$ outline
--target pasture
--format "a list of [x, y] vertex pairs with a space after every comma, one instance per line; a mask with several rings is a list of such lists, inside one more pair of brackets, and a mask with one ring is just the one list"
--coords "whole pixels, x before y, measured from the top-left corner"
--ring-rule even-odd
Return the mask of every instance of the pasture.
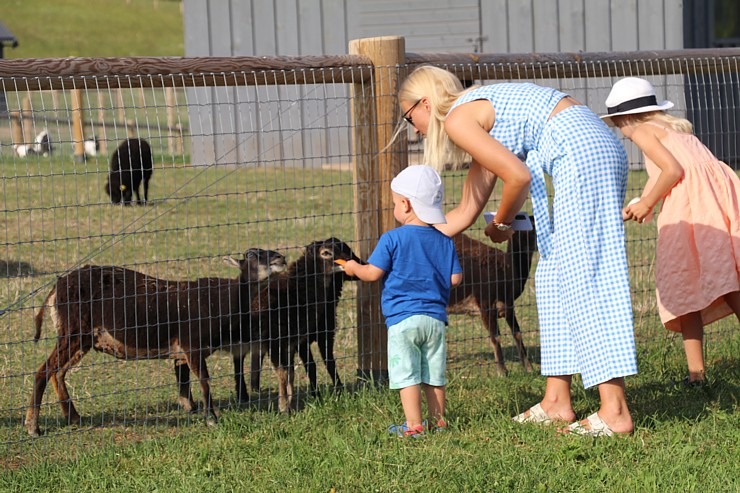
[[[234, 402], [231, 359], [219, 353], [208, 359], [214, 397], [222, 415], [217, 427], [207, 427], [201, 414], [190, 415], [178, 409], [172, 361], [121, 361], [91, 351], [66, 378], [84, 422], [81, 426], [66, 426], [51, 388], [47, 389], [39, 423], [47, 435], [30, 440], [22, 424], [34, 374], [54, 344], [55, 334], [49, 319], [45, 321], [41, 342], [33, 343], [33, 316], [58, 274], [76, 265], [87, 263], [124, 265], [161, 278], [233, 277], [237, 275], [221, 262], [222, 255], [238, 255], [250, 246], [277, 249], [293, 261], [310, 241], [335, 235], [355, 247], [352, 178], [349, 168], [312, 169], [245, 167], [193, 167], [156, 154], [148, 207], [111, 206], [103, 190], [108, 165], [105, 155], [80, 164], [61, 154], [48, 158], [0, 158], [6, 192], [1, 220], [8, 269], [0, 296], [0, 306], [12, 308], [4, 314], [0, 344], [2, 459], [1, 491], [75, 491], [104, 487], [114, 490], [335, 491], [623, 491], [646, 490], [728, 491], [737, 486], [733, 456], [740, 435], [736, 411], [740, 384], [737, 355], [740, 343], [735, 320], [729, 318], [709, 327], [706, 348], [711, 385], [705, 389], [672, 388], [670, 382], [682, 378], [685, 368], [680, 339], [662, 328], [656, 314], [652, 278], [655, 226], [627, 225], [640, 374], [627, 379], [628, 396], [636, 424], [635, 435], [607, 441], [558, 436], [553, 429], [517, 425], [508, 418], [534, 403], [545, 385], [538, 373], [538, 326], [531, 280], [516, 307], [535, 372], [527, 375], [518, 363], [508, 328], [500, 320], [509, 377], [494, 377], [492, 348], [477, 314], [453, 315], [449, 329], [449, 433], [406, 442], [386, 435], [387, 426], [403, 417], [397, 393], [356, 382], [357, 359], [356, 283], [346, 283], [339, 309], [336, 351], [340, 374], [349, 387], [338, 397], [328, 392], [328, 375], [319, 361], [320, 397], [308, 397], [305, 371], [297, 367], [298, 411], [289, 416], [278, 415], [273, 372], [266, 363], [261, 392], [246, 406]], [[595, 390], [584, 391], [577, 380], [574, 386], [576, 412], [583, 417], [594, 410], [599, 400]], [[448, 205], [456, 202], [463, 173], [445, 173]], [[638, 194], [646, 175], [631, 171], [628, 198]], [[482, 217], [470, 234], [481, 239]]]

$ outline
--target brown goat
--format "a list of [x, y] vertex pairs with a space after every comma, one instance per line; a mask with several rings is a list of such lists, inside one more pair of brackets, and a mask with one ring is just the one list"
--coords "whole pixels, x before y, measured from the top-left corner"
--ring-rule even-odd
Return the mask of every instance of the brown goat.
[[[306, 246], [303, 256], [291, 264], [286, 272], [273, 277], [253, 300], [252, 308], [262, 348], [270, 357], [278, 375], [278, 407], [281, 412], [288, 412], [291, 408], [294, 377], [294, 355], [301, 348], [307, 348], [312, 336], [309, 331], [325, 331], [327, 305], [335, 306], [333, 300], [327, 297], [333, 289], [335, 275], [344, 271], [334, 260], [358, 259], [345, 243], [335, 238], [329, 238]], [[313, 360], [309, 350], [304, 361], [308, 365], [308, 359]], [[322, 353], [328, 366], [330, 357]]]
[[498, 322], [498, 317], [505, 318], [512, 332], [521, 363], [526, 371], [531, 371], [532, 367], [522, 340], [521, 330], [514, 311], [514, 302], [521, 294], [528, 279], [533, 255], [536, 250], [536, 235], [534, 229], [530, 231], [516, 231], [509, 243], [506, 252], [462, 234], [453, 237], [464, 275], [462, 283], [452, 289], [448, 309], [450, 313], [466, 313], [465, 307], [472, 303], [479, 309], [483, 323], [487, 329], [494, 348], [496, 370], [499, 375], [505, 375], [507, 371], [504, 361]]
[[[210, 279], [194, 281], [172, 281], [155, 278], [123, 267], [86, 265], [58, 279], [36, 317], [36, 341], [40, 337], [45, 305], [51, 307], [51, 315], [57, 329], [57, 345], [36, 373], [30, 405], [26, 417], [26, 426], [30, 435], [37, 436], [41, 433], [38, 424], [39, 409], [47, 383], [50, 379], [59, 399], [63, 414], [68, 422], [79, 423], [81, 419], [68, 393], [64, 379], [67, 371], [79, 362], [91, 348], [124, 360], [169, 358], [185, 363], [200, 380], [207, 421], [215, 424], [217, 412], [211, 399], [206, 357], [224, 345], [241, 342], [250, 335], [241, 333], [250, 329], [249, 308], [252, 297], [258, 290], [258, 283], [274, 271], [284, 269], [285, 261], [281, 254], [267, 250], [249, 249], [241, 262], [229, 258], [229, 263], [240, 268], [239, 282], [222, 282]], [[194, 405], [189, 395], [180, 395], [180, 403], [187, 409]]]

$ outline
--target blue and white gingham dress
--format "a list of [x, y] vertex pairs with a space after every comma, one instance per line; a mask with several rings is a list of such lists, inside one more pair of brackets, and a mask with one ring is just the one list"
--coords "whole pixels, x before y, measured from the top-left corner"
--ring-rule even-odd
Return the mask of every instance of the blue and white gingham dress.
[[[566, 95], [556, 90], [529, 83], [500, 83], [480, 87], [461, 96], [453, 107], [473, 100], [488, 99], [495, 109], [495, 122], [490, 134], [526, 163], [532, 175], [531, 192], [540, 256], [535, 275], [535, 284], [540, 330], [542, 374], [549, 377], [580, 373], [586, 388], [620, 377], [635, 374], [637, 369], [627, 258], [621, 210], [626, 190], [628, 164], [624, 148], [609, 128], [587, 106], [573, 106], [548, 119], [555, 106]], [[554, 196], [550, 214], [544, 175], [552, 176]]]

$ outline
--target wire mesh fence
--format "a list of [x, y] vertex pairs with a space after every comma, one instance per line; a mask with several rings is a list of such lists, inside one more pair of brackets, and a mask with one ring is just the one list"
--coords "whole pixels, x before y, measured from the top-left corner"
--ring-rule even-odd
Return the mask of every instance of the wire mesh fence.
[[[738, 167], [739, 50], [679, 52], [652, 59], [642, 53], [549, 60], [539, 56], [491, 60], [409, 55], [402, 65], [375, 65], [363, 57], [265, 58], [242, 60], [250, 68], [236, 67], [241, 60], [185, 60], [173, 69], [172, 60], [116, 61], [127, 70], [112, 74], [95, 65], [56, 60], [44, 73], [23, 73], [22, 61], [1, 61], [0, 79], [8, 106], [0, 122], [0, 167], [2, 171], [2, 229], [0, 373], [4, 391], [0, 399], [0, 421], [5, 445], [29, 440], [24, 425], [39, 368], [57, 345], [70, 367], [59, 368], [67, 377], [50, 379], [54, 390], [68, 386], [70, 399], [47, 388], [39, 409], [38, 427], [52, 436], [103, 426], [180, 426], [202, 418], [186, 412], [188, 379], [197, 403], [203, 392], [196, 383], [207, 366], [211, 397], [195, 407], [220, 409], [240, 405], [239, 377], [245, 377], [250, 407], [278, 410], [281, 374], [262, 355], [267, 349], [243, 330], [244, 290], [243, 267], [259, 248], [277, 251], [292, 265], [328, 245], [366, 258], [392, 214], [387, 190], [390, 176], [402, 166], [422, 161], [420, 145], [412, 134], [383, 150], [401, 117], [395, 95], [402, 76], [420, 63], [436, 63], [477, 84], [522, 79], [561, 89], [601, 114], [613, 80], [626, 74], [647, 77], [663, 97], [676, 103], [676, 112], [694, 121], [698, 135], [727, 163]], [[309, 323], [302, 317], [319, 316], [332, 321], [311, 329], [319, 392], [332, 389], [336, 375], [348, 386], [384, 375], [382, 324], [377, 312], [378, 290], [331, 272], [331, 283], [317, 284], [318, 271], [308, 284], [309, 302], [291, 313], [294, 324]], [[675, 347], [677, 337], [661, 328], [653, 289], [655, 226], [629, 223], [627, 239], [636, 333], [641, 347], [656, 341]], [[448, 336], [448, 371], [496, 372], [493, 347], [476, 305], [462, 301], [452, 313]], [[144, 201], [145, 175], [130, 205], [112, 203], [111, 183], [117, 171], [129, 193], [136, 190], [136, 177], [120, 174], [121, 159], [112, 159], [116, 149], [139, 169], [149, 161], [145, 152], [120, 145], [141, 138], [151, 149], [151, 173]], [[515, 305], [531, 362], [539, 363], [538, 325], [532, 276], [538, 260], [535, 252], [525, 288]], [[99, 301], [95, 310], [63, 298], [58, 280], [82, 279], [87, 265], [105, 266], [74, 289]], [[627, 199], [639, 195], [647, 178], [640, 153], [625, 140], [631, 167]], [[523, 371], [516, 346], [501, 319], [504, 362], [510, 371]], [[447, 208], [457, 203], [465, 170], [444, 172]], [[720, 342], [738, 323], [729, 317], [708, 327], [707, 351]], [[301, 366], [308, 353], [298, 348], [295, 386], [300, 397], [310, 391], [309, 378]], [[199, 297], [147, 298], [151, 293], [197, 292]], [[483, 217], [466, 234], [485, 243]], [[326, 371], [326, 347], [332, 346], [337, 372]], [[58, 339], [59, 318], [71, 319], [65, 338]], [[125, 348], [116, 341], [115, 330], [129, 331]], [[183, 350], [184, 326], [195, 343]], [[150, 335], [158, 326], [178, 336]], [[150, 329], [130, 332], [132, 320]], [[125, 300], [143, 296], [142, 304], [128, 306]], [[487, 210], [497, 209], [498, 187]], [[59, 340], [76, 340], [78, 345], [58, 346]], [[195, 368], [189, 378], [181, 372], [189, 364]], [[44, 306], [46, 317], [34, 319]], [[81, 426], [66, 426], [73, 417]], [[125, 310], [142, 311], [127, 318]]]

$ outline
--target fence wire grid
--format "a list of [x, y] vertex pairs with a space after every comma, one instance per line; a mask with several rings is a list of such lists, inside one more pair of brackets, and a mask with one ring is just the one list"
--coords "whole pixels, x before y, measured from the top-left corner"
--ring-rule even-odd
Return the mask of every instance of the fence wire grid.
[[[242, 261], [248, 248], [274, 249], [294, 263], [313, 242], [336, 237], [360, 256], [366, 256], [377, 238], [366, 236], [357, 224], [368, 219], [361, 184], [380, 196], [387, 179], [364, 184], [356, 164], [363, 159], [374, 165], [386, 143], [376, 136], [390, 134], [401, 118], [395, 99], [374, 89], [379, 72], [396, 81], [414, 65], [379, 67], [357, 66], [361, 77], [327, 66], [319, 71], [296, 69], [183, 73], [172, 76], [89, 76], [82, 87], [74, 76], [0, 77], [0, 161], [2, 189], [0, 283], [0, 377], [4, 391], [0, 397], [1, 442], [8, 445], [29, 440], [24, 424], [36, 373], [57, 344], [57, 331], [47, 311], [37, 342], [34, 318], [60, 278], [88, 264], [123, 267], [156, 279], [185, 282], [206, 278], [234, 281], [240, 274], [224, 257]], [[185, 413], [178, 402], [172, 359], [133, 361], [92, 350], [69, 370], [66, 380], [72, 400], [82, 416], [80, 426], [71, 427], [55, 392], [46, 387], [38, 423], [48, 437], [83, 432], [97, 426], [188, 426], [202, 415]], [[643, 63], [640, 73], [654, 84], [661, 98], [675, 102], [674, 113], [693, 120], [698, 135], [720, 158], [737, 169], [740, 108], [740, 56], [725, 57], [718, 54], [719, 69], [707, 73], [690, 69], [698, 60], [682, 58], [668, 74], [662, 64]], [[535, 57], [518, 65], [474, 64], [477, 84], [521, 79], [563, 90], [602, 114], [607, 94], [616, 78], [614, 59], [573, 66], [566, 78]], [[370, 329], [360, 314], [363, 305], [378, 305], [379, 297], [355, 281], [344, 280], [337, 303], [334, 350], [339, 375], [346, 386], [361, 385], [368, 369], [377, 378], [384, 366], [367, 368], [368, 353], [385, 353], [377, 338], [359, 342]], [[640, 346], [657, 340], [680, 352], [680, 340], [660, 325], [654, 291], [655, 225], [641, 227], [631, 223], [626, 228], [636, 333]], [[493, 347], [475, 304], [463, 303], [451, 312], [448, 340], [448, 371], [496, 372]], [[144, 139], [151, 148], [152, 170], [146, 203], [113, 204], [106, 188], [114, 151], [143, 160], [142, 152], [119, 148], [130, 139]], [[207, 359], [213, 401], [218, 409], [239, 407], [230, 347], [225, 343]], [[535, 371], [539, 360], [539, 335], [534, 293], [535, 252], [526, 288], [516, 303], [516, 312]], [[264, 360], [259, 389], [249, 388], [251, 407], [277, 409], [278, 378], [268, 358]], [[359, 146], [357, 128], [368, 124], [357, 114], [369, 101], [377, 107], [383, 97], [396, 111], [385, 119], [380, 111], [370, 121], [386, 134], [374, 133], [368, 146]], [[640, 152], [623, 139], [631, 163], [627, 200], [639, 195], [647, 178]], [[389, 150], [404, 165], [422, 162], [421, 144], [410, 131], [399, 148]], [[511, 371], [523, 371], [509, 328], [500, 320], [505, 365]], [[457, 202], [466, 171], [444, 172], [447, 209]], [[737, 326], [736, 319], [727, 318], [707, 328], [707, 352]], [[309, 394], [309, 382], [300, 357], [296, 359], [297, 407]], [[319, 393], [330, 390], [334, 383], [315, 344]], [[491, 245], [484, 236], [482, 217], [466, 234]], [[146, 84], [142, 80], [167, 79], [199, 82]], [[496, 210], [501, 185], [497, 185], [487, 210]], [[192, 376], [193, 397], [198, 404], [201, 390]], [[152, 355], [156, 349], [144, 340], [141, 351]], [[250, 358], [247, 354], [245, 376], [250, 387]], [[440, 65], [463, 72], [470, 66]], [[237, 308], [235, 300], [226, 300], [229, 311]], [[367, 86], [367, 95], [359, 95], [357, 86]], [[373, 217], [391, 211], [387, 205]]]

